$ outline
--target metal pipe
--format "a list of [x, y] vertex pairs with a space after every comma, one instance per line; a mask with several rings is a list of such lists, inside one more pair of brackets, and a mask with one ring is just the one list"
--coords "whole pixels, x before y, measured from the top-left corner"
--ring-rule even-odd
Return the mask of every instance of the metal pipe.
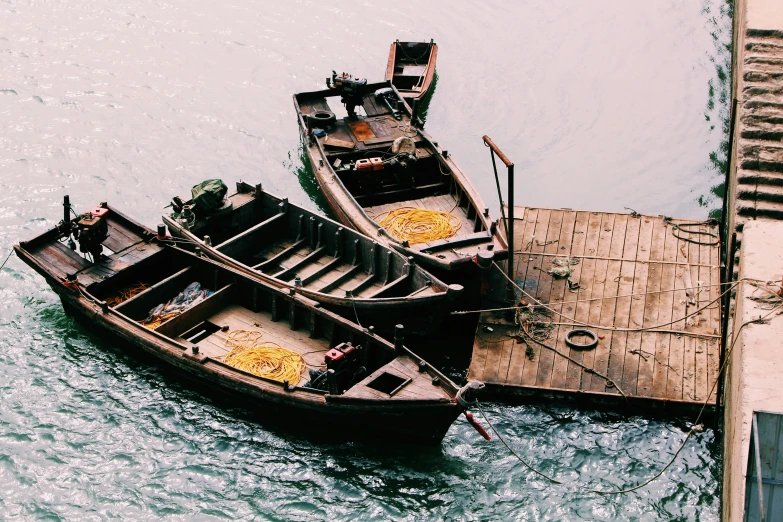
[[513, 166], [513, 164], [494, 143], [486, 134], [483, 138], [484, 143], [486, 144], [494, 151], [507, 167]]
[[758, 493], [759, 509], [760, 522], [764, 522], [765, 520], [763, 493], [763, 487], [760, 450], [758, 435], [759, 437], [757, 418], [757, 414], [754, 412], [752, 416], [752, 437], [754, 441], [754, 453]]
[[[492, 154], [493, 168], [495, 167], [494, 154], [496, 154], [507, 167], [508, 173], [508, 219], [504, 218], [506, 233], [508, 244], [507, 271], [509, 282], [507, 288], [507, 299], [510, 303], [514, 301], [515, 294], [513, 282], [514, 280], [514, 177], [514, 164], [497, 146], [486, 134], [482, 139], [486, 145], [490, 147]], [[502, 198], [500, 198], [501, 212], [503, 212], [503, 207]], [[498, 191], [500, 197], [499, 180], [498, 182]], [[497, 172], [495, 168], [496, 176], [497, 178]]]
[[514, 251], [515, 253], [514, 244], [514, 163], [508, 164], [508, 219], [506, 223], [506, 227], [508, 243], [507, 268], [509, 281], [508, 290], [508, 301], [514, 302], [515, 292], [513, 284], [514, 278]]
[[499, 178], [497, 170], [494, 151], [491, 148], [491, 152], [490, 150], [492, 164], [495, 177], [497, 191], [500, 204], [500, 209], [502, 221], [504, 224], [506, 221], [506, 217], [502, 195], [500, 186], [499, 182]]
[[70, 202], [69, 195], [64, 195], [63, 205], [64, 209], [64, 214], [63, 223], [65, 229], [69, 229], [70, 219], [70, 213], [71, 207]]

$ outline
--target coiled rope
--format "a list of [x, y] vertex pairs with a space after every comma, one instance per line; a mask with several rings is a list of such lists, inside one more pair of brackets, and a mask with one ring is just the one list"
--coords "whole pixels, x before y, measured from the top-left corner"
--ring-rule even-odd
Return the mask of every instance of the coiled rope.
[[261, 342], [263, 334], [257, 331], [243, 330], [236, 330], [231, 332], [226, 340], [226, 347], [231, 350], [223, 357], [223, 362], [232, 367], [258, 376], [281, 382], [287, 381], [293, 385], [297, 384], [306, 365], [301, 355], [295, 352], [271, 342]]
[[410, 245], [428, 242], [453, 237], [462, 226], [461, 220], [455, 215], [449, 212], [409, 207], [401, 207], [378, 215], [387, 214], [377, 222], [382, 227], [393, 237], [400, 241], [408, 241]]

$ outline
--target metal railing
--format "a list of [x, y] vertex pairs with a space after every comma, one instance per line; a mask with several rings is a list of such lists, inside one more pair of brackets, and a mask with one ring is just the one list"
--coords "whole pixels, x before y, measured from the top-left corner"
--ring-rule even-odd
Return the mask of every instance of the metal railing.
[[[507, 299], [513, 302], [515, 293], [513, 285], [514, 277], [514, 164], [497, 146], [486, 134], [482, 139], [486, 146], [490, 147], [491, 153], [491, 157], [499, 200], [502, 220], [505, 222], [505, 227], [508, 245], [508, 252], [507, 269], [509, 282]], [[508, 178], [508, 189], [507, 193], [508, 201], [508, 220], [506, 217], [495, 158], [496, 154], [507, 168]]]

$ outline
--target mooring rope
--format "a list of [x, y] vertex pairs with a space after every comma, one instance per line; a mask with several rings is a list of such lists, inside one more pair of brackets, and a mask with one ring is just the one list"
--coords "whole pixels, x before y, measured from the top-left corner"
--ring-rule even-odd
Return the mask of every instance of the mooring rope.
[[12, 248], [11, 250], [3, 262], [1, 266], [0, 264], [0, 270], [2, 270], [9, 259], [14, 252], [14, 251]]
[[723, 373], [724, 373], [731, 355], [741, 332], [747, 325], [757, 323], [763, 324], [768, 317], [779, 312], [783, 305], [778, 305], [767, 314], [756, 319], [747, 321], [741, 324], [736, 333], [729, 348], [724, 357], [724, 361], [708, 394], [707, 395], [697, 416], [685, 438], [669, 461], [657, 472], [647, 480], [631, 487], [617, 490], [601, 490], [573, 482], [563, 482], [535, 468], [508, 444], [488, 418], [477, 400], [475, 404], [492, 431], [503, 444], [526, 468], [545, 479], [555, 484], [576, 487], [585, 491], [600, 495], [616, 495], [630, 493], [648, 485], [663, 475], [669, 467], [673, 464], [695, 432], [702, 429], [699, 423]]
[[590, 328], [608, 330], [622, 332], [639, 332], [657, 329], [684, 321], [693, 316], [708, 308], [719, 300], [728, 293], [732, 291], [740, 284], [747, 281], [745, 278], [739, 280], [731, 283], [725, 283], [730, 286], [715, 299], [711, 301], [704, 306], [678, 319], [657, 325], [646, 327], [629, 328], [594, 325], [580, 321], [556, 311], [528, 293], [514, 281], [493, 261], [493, 266], [516, 288], [539, 306], [544, 308], [557, 315], [578, 325]]

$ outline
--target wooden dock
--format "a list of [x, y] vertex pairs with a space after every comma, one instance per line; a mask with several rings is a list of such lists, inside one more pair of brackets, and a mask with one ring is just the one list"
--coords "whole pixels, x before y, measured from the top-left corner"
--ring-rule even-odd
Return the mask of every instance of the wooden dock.
[[[720, 264], [719, 245], [697, 244], [716, 242], [717, 226], [701, 225], [688, 227], [693, 221], [642, 215], [515, 207], [514, 256], [516, 285], [518, 310], [482, 312], [480, 316], [468, 377], [486, 382], [488, 395], [497, 398], [517, 397], [571, 399], [589, 403], [626, 401], [647, 406], [682, 406], [688, 409], [702, 405], [718, 376], [720, 336]], [[494, 267], [486, 276], [481, 309], [501, 308], [509, 305], [505, 301], [507, 278]], [[567, 332], [586, 322], [599, 338], [596, 348], [586, 350], [570, 349], [564, 341]], [[557, 279], [550, 272], [556, 259], [563, 263], [569, 257], [572, 275]], [[551, 348], [545, 348], [520, 332], [520, 321], [540, 341]], [[531, 295], [548, 306], [533, 309]], [[685, 315], [704, 309], [686, 320]], [[715, 404], [714, 391], [708, 402]], [[551, 347], [572, 359], [558, 355]]]

